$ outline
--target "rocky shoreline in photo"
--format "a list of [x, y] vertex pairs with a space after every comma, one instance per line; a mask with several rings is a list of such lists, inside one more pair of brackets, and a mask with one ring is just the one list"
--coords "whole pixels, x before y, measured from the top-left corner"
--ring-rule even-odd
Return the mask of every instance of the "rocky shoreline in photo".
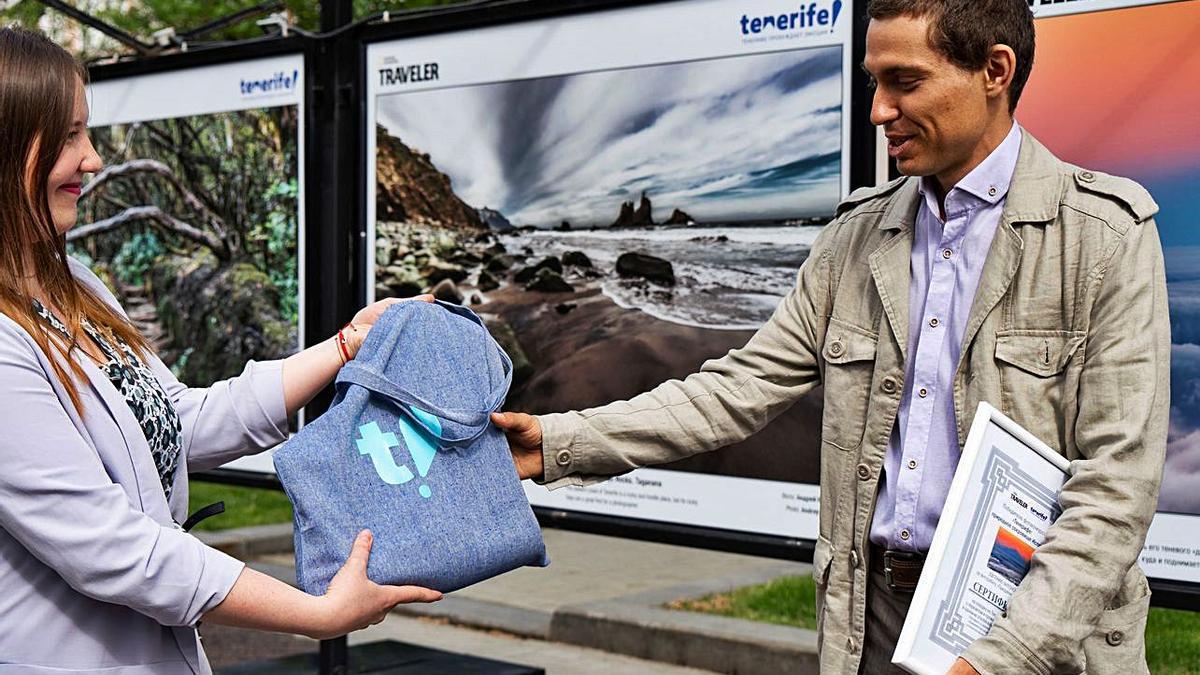
[[[565, 220], [540, 229], [509, 220], [501, 211], [486, 206], [474, 208], [456, 196], [449, 177], [438, 170], [430, 156], [403, 144], [380, 127], [375, 232], [375, 298], [409, 297], [428, 292], [443, 301], [469, 306], [478, 313], [514, 362], [514, 380], [506, 408], [536, 414], [590, 407], [634, 396], [668, 379], [686, 377], [708, 361], [745, 344], [754, 331], [658, 317], [650, 307], [676, 308], [686, 295], [701, 302], [766, 303], [768, 313], [784, 292], [774, 278], [753, 269], [784, 269], [785, 288], [808, 250], [802, 242], [779, 246], [776, 232], [766, 239], [743, 240], [736, 255], [730, 235], [701, 224], [679, 207], [664, 221], [656, 223], [649, 195], [621, 202], [613, 220], [582, 229]], [[820, 416], [819, 391], [811, 394], [751, 439], [719, 452], [702, 454], [671, 465], [673, 469], [768, 480], [816, 483], [819, 477]], [[741, 226], [784, 228], [814, 224], [803, 221], [719, 224], [720, 228]], [[715, 266], [721, 276], [697, 281], [697, 264]], [[580, 250], [598, 236], [608, 243], [599, 249]], [[698, 260], [691, 252], [702, 252], [709, 260]]]
[[[744, 344], [754, 332], [707, 329], [664, 321], [638, 310], [622, 308], [600, 290], [603, 280], [621, 278], [645, 285], [650, 292], [670, 293], [676, 280], [671, 262], [634, 250], [620, 256], [615, 269], [602, 269], [582, 251], [566, 250], [558, 255], [534, 255], [532, 248], [512, 244], [523, 240], [521, 234], [498, 235], [485, 231], [472, 235], [412, 224], [382, 223], [377, 224], [376, 297], [407, 297], [430, 291], [443, 301], [468, 305], [481, 316], [514, 363], [514, 382], [506, 408], [535, 414], [585, 408], [636, 395], [668, 379], [685, 377], [706, 362]], [[816, 482], [819, 476], [819, 435], [810, 432], [820, 425], [819, 391], [807, 397], [751, 439], [721, 451], [699, 455], [669, 466], [673, 469], [770, 480]]]

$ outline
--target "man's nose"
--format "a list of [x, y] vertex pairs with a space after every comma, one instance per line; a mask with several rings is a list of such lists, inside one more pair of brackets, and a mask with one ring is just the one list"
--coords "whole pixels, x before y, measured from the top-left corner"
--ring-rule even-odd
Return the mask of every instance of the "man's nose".
[[870, 120], [873, 125], [882, 126], [899, 118], [899, 111], [898, 107], [892, 99], [886, 95], [882, 88], [877, 88], [874, 93], [872, 101], [870, 116]]

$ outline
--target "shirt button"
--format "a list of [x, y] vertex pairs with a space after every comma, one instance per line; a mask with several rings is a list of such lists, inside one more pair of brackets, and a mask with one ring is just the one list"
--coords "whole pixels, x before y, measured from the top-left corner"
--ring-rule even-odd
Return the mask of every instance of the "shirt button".
[[562, 450], [557, 453], [556, 457], [556, 461], [558, 465], [562, 466], [566, 466], [570, 464], [572, 460], [572, 453], [567, 450]]
[[905, 541], [906, 541], [911, 537], [910, 533], [907, 529], [903, 529], [900, 533], [900, 538]]
[[871, 474], [871, 470], [867, 465], [863, 464], [859, 464], [857, 467], [857, 474], [860, 479], [865, 481], [870, 478]]
[[860, 560], [859, 555], [856, 550], [852, 549], [850, 553], [850, 561], [852, 568], [857, 569], [860, 564]]
[[1114, 629], [1106, 635], [1106, 641], [1110, 646], [1119, 646], [1123, 641], [1124, 636], [1122, 631]]
[[935, 317], [930, 319], [929, 324], [932, 327], [936, 328], [939, 324], [939, 320]]
[[1084, 182], [1090, 183], [1095, 181], [1095, 175], [1091, 172], [1087, 171], [1083, 171], [1078, 174], [1079, 179]]
[[916, 469], [917, 467], [917, 461], [914, 459], [910, 459], [908, 462], [908, 468], [911, 469]]
[[834, 341], [830, 346], [829, 351], [832, 356], [837, 356], [841, 355], [843, 351], [843, 347], [842, 343], [838, 341]]
[[857, 653], [857, 648], [856, 643], [852, 636], [847, 639], [847, 650], [852, 654]]
[[949, 259], [952, 257], [953, 253], [951, 249], [945, 249], [942, 251], [942, 255], [944, 259]]
[[897, 391], [897, 384], [894, 378], [889, 376], [884, 378], [881, 384], [881, 387], [884, 393], [893, 394]]
[[927, 389], [923, 388], [920, 388], [918, 392], [919, 397], [923, 398], [927, 397], [928, 393]]
[[988, 190], [988, 195], [991, 196], [995, 196], [997, 193], [997, 188], [993, 186], [990, 186]]

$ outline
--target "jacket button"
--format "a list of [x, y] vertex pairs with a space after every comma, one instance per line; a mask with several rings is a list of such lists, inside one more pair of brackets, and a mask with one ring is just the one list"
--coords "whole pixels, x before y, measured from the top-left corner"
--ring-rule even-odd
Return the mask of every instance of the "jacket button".
[[556, 456], [556, 460], [557, 464], [564, 467], [570, 464], [572, 460], [572, 453], [567, 450], [563, 450], [558, 452]]
[[830, 344], [829, 350], [830, 354], [835, 357], [839, 356], [843, 353], [844, 347], [840, 341], [835, 341]]
[[1123, 642], [1124, 636], [1123, 631], [1114, 629], [1107, 634], [1106, 639], [1107, 643], [1112, 646], [1118, 646]]
[[860, 558], [857, 550], [852, 549], [850, 552], [850, 561], [852, 568], [858, 568], [860, 564]]
[[1081, 181], [1089, 183], [1094, 182], [1095, 176], [1092, 172], [1088, 171], [1083, 171], [1078, 174], [1078, 176]]
[[883, 392], [889, 394], [894, 394], [897, 389], [897, 385], [896, 380], [892, 377], [888, 376], [883, 379], [881, 386]]
[[871, 470], [867, 465], [863, 464], [859, 464], [857, 467], [857, 473], [858, 477], [862, 480], [866, 480], [870, 478], [871, 474]]

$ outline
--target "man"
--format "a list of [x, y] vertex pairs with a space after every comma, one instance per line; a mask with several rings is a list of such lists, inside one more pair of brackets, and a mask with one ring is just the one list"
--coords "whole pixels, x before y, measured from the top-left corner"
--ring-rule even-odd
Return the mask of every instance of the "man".
[[1163, 263], [1150, 196], [1133, 182], [1065, 165], [1015, 123], [1013, 114], [1033, 63], [1034, 32], [1027, 0], [872, 0], [864, 66], [876, 84], [871, 120], [886, 131], [889, 152], [906, 178], [854, 193], [840, 205], [800, 271], [796, 287], [751, 341], [682, 381], [670, 381], [639, 397], [590, 410], [537, 417], [506, 412], [494, 420], [508, 433], [520, 474], [557, 486], [586, 484], [640, 466], [662, 463], [732, 444], [756, 432], [814, 386], [824, 383], [820, 526], [815, 558], [823, 673], [894, 673], [890, 659], [977, 403], [989, 401], [1072, 461], [1072, 475], [1059, 496], [1063, 511], [1034, 557], [1029, 572], [989, 634], [969, 647], [950, 672], [1146, 673], [1143, 641], [1149, 590], [1136, 560], [1155, 509], [1165, 450], [1168, 407], [1169, 328]]

